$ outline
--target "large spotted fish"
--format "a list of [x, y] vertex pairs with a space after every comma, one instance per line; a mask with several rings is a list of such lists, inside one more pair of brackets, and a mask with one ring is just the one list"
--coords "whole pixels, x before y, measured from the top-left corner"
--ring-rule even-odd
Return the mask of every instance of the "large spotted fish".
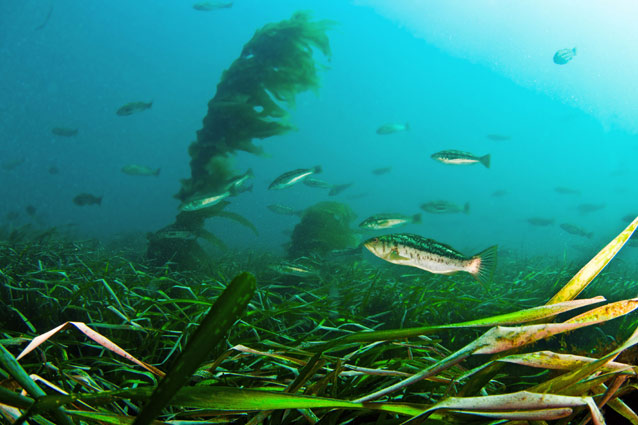
[[448, 275], [463, 272], [471, 274], [482, 284], [488, 283], [493, 274], [496, 265], [497, 249], [496, 245], [488, 248], [478, 254], [468, 257], [449, 246], [431, 239], [424, 238], [418, 235], [404, 233], [385, 235], [373, 238], [364, 242], [364, 246], [376, 256], [386, 261], [396, 264], [414, 267], [434, 273]]

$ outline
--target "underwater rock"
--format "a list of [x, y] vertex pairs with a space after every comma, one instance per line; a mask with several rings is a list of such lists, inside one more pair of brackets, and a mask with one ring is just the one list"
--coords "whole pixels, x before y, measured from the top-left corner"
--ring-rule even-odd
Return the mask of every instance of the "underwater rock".
[[169, 225], [154, 233], [147, 234], [148, 243], [147, 254], [153, 265], [160, 266], [171, 264], [175, 270], [191, 270], [200, 269], [208, 263], [210, 257], [198, 243], [196, 235], [187, 229], [180, 228], [176, 225]]
[[321, 202], [306, 209], [299, 224], [295, 226], [291, 238], [291, 243], [288, 249], [288, 253], [291, 258], [297, 258], [313, 254], [325, 255], [334, 250], [353, 248], [359, 244], [359, 237], [350, 226], [356, 215], [348, 205], [337, 202]]

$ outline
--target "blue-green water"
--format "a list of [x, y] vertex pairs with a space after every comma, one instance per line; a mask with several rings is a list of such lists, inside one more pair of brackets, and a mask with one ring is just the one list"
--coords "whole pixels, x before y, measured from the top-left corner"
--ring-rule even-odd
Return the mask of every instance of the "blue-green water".
[[[329, 35], [333, 56], [316, 58], [326, 66], [318, 92], [299, 95], [291, 118], [298, 131], [260, 142], [267, 154], [264, 158], [243, 153], [235, 156], [238, 173], [252, 167], [255, 173], [254, 190], [233, 198], [229, 209], [247, 217], [259, 228], [259, 237], [240, 225], [220, 219], [210, 219], [207, 227], [234, 249], [259, 249], [283, 254], [284, 230], [291, 229], [299, 219], [272, 214], [265, 206], [277, 202], [301, 209], [325, 199], [348, 203], [358, 215], [357, 222], [377, 212], [422, 213], [424, 222], [400, 229], [445, 242], [469, 254], [494, 244], [524, 254], [588, 260], [626, 225], [620, 218], [638, 212], [636, 204], [636, 91], [634, 77], [638, 59], [631, 50], [638, 35], [629, 18], [637, 7], [629, 3], [583, 7], [575, 2], [533, 4], [498, 1], [457, 2], [361, 1], [236, 1], [232, 8], [208, 12], [195, 11], [189, 2], [117, 1], [113, 2], [33, 1], [0, 3], [0, 162], [8, 166], [0, 169], [2, 223], [14, 226], [29, 223], [41, 228], [71, 224], [78, 237], [113, 238], [155, 231], [173, 221], [179, 202], [173, 196], [189, 173], [188, 145], [194, 140], [221, 75], [260, 26], [290, 17], [297, 10], [312, 10], [316, 18], [337, 21]], [[320, 178], [335, 184], [354, 182], [353, 186], [332, 199], [324, 191], [300, 185], [278, 192], [266, 190], [271, 181], [286, 170], [322, 165]], [[492, 155], [491, 167], [442, 165], [429, 156], [447, 148]], [[471, 204], [471, 214], [430, 215], [420, 211], [419, 204], [438, 199]], [[159, 177], [134, 177], [121, 173], [121, 166], [132, 163], [162, 168]], [[124, 118], [114, 113], [123, 104], [137, 100], [153, 101], [152, 109]], [[410, 122], [410, 131], [381, 137], [374, 131], [385, 122]], [[78, 207], [71, 200], [83, 191], [104, 197], [101, 206]], [[556, 49], [578, 47], [578, 55], [562, 67], [551, 62]], [[591, 239], [569, 234], [558, 226], [568, 222], [594, 233]], [[51, 135], [51, 127], [79, 128], [78, 136], [68, 138]], [[555, 219], [553, 226], [534, 227], [526, 221], [530, 216]], [[580, 204], [605, 204], [598, 212], [580, 213]], [[619, 257], [631, 264], [638, 254], [627, 248]], [[559, 195], [555, 187], [576, 188], [580, 195]], [[391, 165], [391, 173], [376, 177], [370, 170]], [[507, 135], [509, 140], [493, 141], [487, 134]], [[24, 211], [29, 204], [37, 209], [32, 217]], [[51, 165], [59, 168], [59, 174], [49, 174]], [[15, 210], [19, 218], [3, 219]]]

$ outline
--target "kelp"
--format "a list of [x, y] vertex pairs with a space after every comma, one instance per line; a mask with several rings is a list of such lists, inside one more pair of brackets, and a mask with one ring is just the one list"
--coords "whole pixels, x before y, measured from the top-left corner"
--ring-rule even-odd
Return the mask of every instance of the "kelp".
[[294, 128], [289, 122], [288, 108], [294, 105], [295, 97], [298, 93], [319, 87], [318, 68], [314, 58], [314, 50], [318, 49], [326, 56], [330, 56], [329, 42], [325, 32], [332, 24], [327, 21], [312, 21], [308, 13], [298, 12], [291, 19], [269, 24], [258, 30], [242, 50], [241, 54], [222, 75], [215, 95], [208, 105], [208, 112], [203, 121], [203, 126], [197, 133], [197, 140], [188, 148], [191, 159], [191, 178], [184, 180], [177, 198], [184, 201], [197, 194], [217, 193], [223, 188], [223, 184], [233, 177], [228, 160], [229, 155], [239, 150], [261, 155], [262, 149], [254, 144], [254, 139], [263, 139], [283, 134]]
[[196, 193], [213, 193], [221, 189], [220, 185], [233, 176], [223, 174], [229, 167], [221, 167], [215, 162], [239, 150], [260, 154], [263, 150], [254, 144], [254, 139], [263, 139], [282, 134], [294, 129], [290, 123], [287, 108], [293, 106], [298, 93], [319, 87], [318, 68], [314, 58], [314, 50], [318, 48], [327, 58], [331, 54], [326, 31], [332, 24], [328, 21], [312, 21], [308, 13], [296, 12], [291, 19], [269, 24], [258, 30], [250, 41], [243, 47], [240, 57], [223, 73], [215, 95], [208, 105], [208, 113], [203, 121], [203, 127], [197, 133], [197, 140], [191, 144], [189, 151], [191, 158], [191, 178], [182, 182], [182, 189], [177, 196], [182, 202]]
[[[254, 144], [254, 140], [268, 138], [286, 133], [294, 128], [290, 122], [288, 108], [294, 106], [296, 94], [319, 87], [318, 66], [315, 60], [315, 50], [319, 51], [328, 58], [331, 53], [326, 31], [333, 25], [328, 21], [313, 21], [307, 12], [297, 12], [290, 19], [268, 24], [257, 31], [249, 42], [245, 44], [240, 55], [222, 75], [214, 97], [210, 100], [202, 128], [197, 131], [197, 138], [189, 147], [191, 177], [181, 181], [181, 188], [176, 197], [184, 203], [198, 196], [208, 196], [225, 192], [230, 181], [237, 177], [230, 156], [239, 150], [261, 155], [262, 148]], [[183, 241], [179, 242], [156, 239], [150, 242], [147, 255], [159, 264], [170, 262], [183, 269], [189, 269], [201, 264], [205, 256], [196, 241]], [[172, 227], [178, 230], [195, 230], [203, 228], [204, 219], [219, 215], [235, 220], [257, 233], [255, 226], [246, 219], [235, 213], [221, 212], [224, 206], [207, 208], [193, 212], [181, 211]]]

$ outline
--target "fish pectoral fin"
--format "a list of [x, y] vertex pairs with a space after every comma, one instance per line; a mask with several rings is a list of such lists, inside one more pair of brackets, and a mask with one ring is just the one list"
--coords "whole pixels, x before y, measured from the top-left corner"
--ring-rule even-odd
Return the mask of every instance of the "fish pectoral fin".
[[410, 260], [410, 258], [402, 256], [397, 252], [396, 251], [392, 251], [389, 256], [389, 259], [392, 261], [405, 261]]

